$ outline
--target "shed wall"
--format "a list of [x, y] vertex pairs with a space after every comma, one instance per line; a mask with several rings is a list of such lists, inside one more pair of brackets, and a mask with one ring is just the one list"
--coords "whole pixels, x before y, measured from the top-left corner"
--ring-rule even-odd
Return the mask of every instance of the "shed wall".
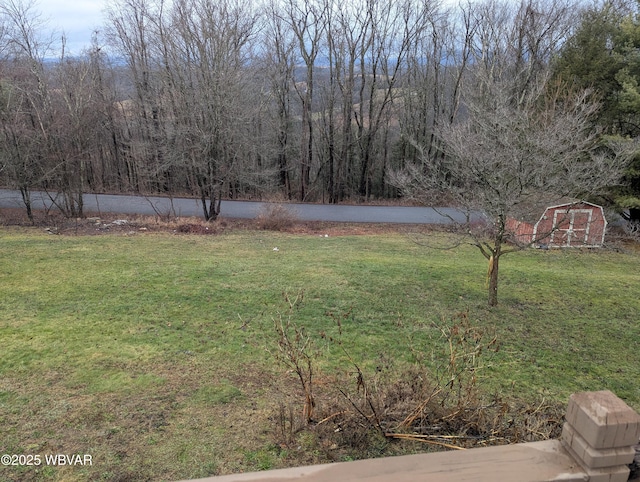
[[603, 245], [606, 226], [606, 221], [601, 207], [588, 203], [578, 203], [549, 207], [535, 226], [534, 235], [539, 239], [538, 244], [550, 247], [598, 247]]

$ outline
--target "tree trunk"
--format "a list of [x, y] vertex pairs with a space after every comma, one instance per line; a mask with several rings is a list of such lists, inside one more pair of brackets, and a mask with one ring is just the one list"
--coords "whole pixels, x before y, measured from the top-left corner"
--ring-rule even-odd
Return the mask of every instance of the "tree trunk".
[[496, 306], [498, 303], [498, 281], [499, 265], [500, 249], [501, 248], [497, 247], [493, 255], [489, 258], [488, 279], [488, 306]]
[[205, 193], [201, 193], [201, 203], [203, 210], [204, 217], [206, 222], [212, 222], [216, 221], [220, 211], [220, 207], [221, 199], [216, 200], [216, 196], [215, 193], [211, 193], [208, 198]]
[[30, 191], [28, 186], [24, 185], [25, 186], [20, 186], [20, 191], [24, 205], [25, 205], [27, 215], [29, 220], [30, 220], [31, 224], [35, 223], [33, 215]]

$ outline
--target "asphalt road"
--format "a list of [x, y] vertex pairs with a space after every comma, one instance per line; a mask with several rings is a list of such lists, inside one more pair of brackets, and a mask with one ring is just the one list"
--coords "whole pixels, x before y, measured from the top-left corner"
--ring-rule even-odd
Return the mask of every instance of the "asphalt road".
[[[291, 210], [300, 221], [317, 221], [363, 223], [441, 224], [449, 224], [453, 221], [464, 222], [464, 213], [452, 208], [445, 208], [385, 206], [342, 205], [287, 203], [287, 208]], [[200, 201], [190, 198], [147, 197], [126, 195], [86, 194], [83, 198], [85, 213], [100, 213], [105, 212], [114, 213], [151, 215], [172, 213], [178, 216], [203, 216]], [[221, 201], [221, 216], [231, 218], [255, 218], [267, 203], [247, 201]], [[24, 208], [19, 192], [10, 190], [0, 189], [0, 208]], [[41, 209], [51, 206], [52, 202], [45, 193], [32, 192], [33, 209]]]

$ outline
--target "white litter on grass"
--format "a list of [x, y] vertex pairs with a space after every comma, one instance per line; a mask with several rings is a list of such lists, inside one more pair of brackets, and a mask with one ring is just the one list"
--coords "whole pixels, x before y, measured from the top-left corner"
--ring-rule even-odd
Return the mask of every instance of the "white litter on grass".
[[278, 247], [274, 247], [273, 250], [274, 251], [279, 251], [279, 248]]

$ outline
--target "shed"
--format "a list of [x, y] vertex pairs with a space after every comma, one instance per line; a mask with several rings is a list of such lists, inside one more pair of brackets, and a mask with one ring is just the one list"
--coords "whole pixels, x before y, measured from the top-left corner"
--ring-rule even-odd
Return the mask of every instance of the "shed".
[[546, 247], [599, 247], [603, 246], [607, 222], [602, 207], [585, 201], [581, 201], [547, 207], [545, 211], [535, 225], [521, 221], [511, 219], [507, 221], [507, 228], [512, 234], [514, 241], [524, 245], [532, 243]]

